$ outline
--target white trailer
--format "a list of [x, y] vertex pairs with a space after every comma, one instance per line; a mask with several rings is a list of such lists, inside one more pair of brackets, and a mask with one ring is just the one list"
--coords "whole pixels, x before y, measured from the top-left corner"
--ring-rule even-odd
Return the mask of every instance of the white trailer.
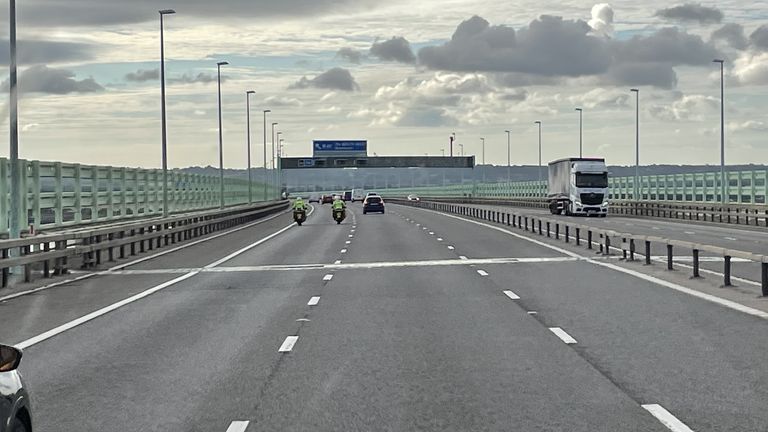
[[608, 199], [608, 173], [604, 158], [568, 158], [554, 161], [549, 163], [548, 193], [549, 209], [552, 214], [582, 215], [606, 217], [609, 206]]

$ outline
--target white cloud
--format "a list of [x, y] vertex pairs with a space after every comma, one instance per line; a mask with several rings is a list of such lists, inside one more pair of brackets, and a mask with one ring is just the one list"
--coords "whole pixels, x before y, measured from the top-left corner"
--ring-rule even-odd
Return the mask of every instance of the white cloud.
[[733, 132], [752, 131], [768, 131], [768, 123], [763, 121], [751, 120], [740, 122], [732, 122], [728, 123], [727, 128], [728, 130]]
[[741, 85], [764, 85], [768, 84], [768, 52], [757, 53], [747, 52], [734, 61], [733, 69], [730, 72], [730, 77], [737, 83]]
[[302, 101], [296, 98], [276, 96], [270, 96], [264, 99], [264, 103], [270, 106], [286, 106], [301, 107], [304, 105]]
[[615, 89], [595, 88], [583, 94], [571, 96], [569, 99], [572, 105], [588, 109], [592, 109], [599, 108], [603, 109], [622, 108], [627, 106], [630, 96], [626, 91]]
[[614, 11], [610, 4], [604, 3], [594, 4], [591, 10], [591, 19], [587, 22], [592, 29], [593, 34], [604, 36], [612, 36], [614, 30], [613, 26], [614, 16]]
[[337, 106], [325, 106], [327, 107], [322, 107], [317, 110], [318, 114], [319, 113], [335, 114], [341, 112], [341, 108]]
[[691, 121], [702, 122], [710, 118], [719, 110], [720, 102], [719, 98], [696, 94], [694, 95], [685, 95], [668, 105], [663, 105], [655, 104], [650, 107], [649, 111], [655, 118], [666, 121]]

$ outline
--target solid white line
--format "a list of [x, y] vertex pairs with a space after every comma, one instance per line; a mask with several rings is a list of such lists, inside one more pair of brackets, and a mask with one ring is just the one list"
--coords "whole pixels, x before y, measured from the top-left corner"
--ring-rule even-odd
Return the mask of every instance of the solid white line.
[[342, 249], [341, 248], [340, 253], [343, 254], [347, 253], [347, 249]]
[[469, 259], [465, 256], [462, 255], [458, 257], [462, 260], [467, 260]]
[[640, 406], [645, 409], [671, 431], [676, 432], [692, 432], [694, 431], [678, 419], [663, 407], [657, 404], [645, 404]]
[[249, 421], [233, 421], [230, 425], [226, 431], [227, 432], [245, 432], [249, 424]]
[[276, 232], [269, 235], [261, 239], [260, 240], [238, 250], [206, 266], [205, 268], [211, 268], [216, 267], [225, 262], [230, 260], [267, 241], [279, 235], [295, 226], [295, 223], [292, 224], [285, 227]]
[[199, 274], [199, 270], [191, 273], [188, 273], [156, 286], [130, 297], [85, 315], [26, 340], [16, 344], [15, 346], [20, 349], [24, 349], [30, 347], [64, 332], [85, 323], [115, 310], [121, 307], [146, 297], [175, 284]]
[[288, 352], [292, 351], [293, 348], [298, 339], [298, 336], [288, 336], [283, 343], [279, 349], [278, 352], [282, 353], [284, 352]]
[[450, 250], [455, 250], [455, 247], [453, 246], [448, 246], [446, 247]]
[[507, 290], [503, 291], [506, 296], [513, 300], [519, 300], [520, 298], [517, 294], [510, 290]]
[[328, 281], [332, 280], [333, 276], [333, 274], [327, 274], [323, 277], [323, 281]]
[[575, 344], [578, 342], [560, 327], [550, 327], [549, 330], [551, 331], [566, 344]]
[[307, 304], [309, 306], [315, 306], [319, 303], [320, 299], [320, 296], [313, 296], [309, 301]]
[[648, 275], [612, 264], [582, 256], [564, 249], [509, 231], [505, 229], [480, 222], [464, 218], [427, 209], [420, 209], [423, 211], [435, 213], [451, 218], [471, 223], [502, 232], [507, 234], [559, 252], [569, 256], [585, 260], [590, 263], [601, 266], [639, 278], [673, 290], [688, 294], [703, 300], [707, 301], [760, 318], [768, 319], [768, 313], [757, 309], [746, 306], [736, 302], [701, 292], [652, 276]]
[[489, 275], [486, 271], [482, 270], [477, 270], [477, 273], [482, 276], [487, 276]]

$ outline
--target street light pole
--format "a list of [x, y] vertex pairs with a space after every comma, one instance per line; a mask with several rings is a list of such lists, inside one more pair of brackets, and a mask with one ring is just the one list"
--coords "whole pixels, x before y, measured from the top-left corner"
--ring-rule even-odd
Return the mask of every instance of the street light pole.
[[445, 149], [441, 148], [441, 154], [444, 158], [445, 154]]
[[223, 137], [222, 114], [221, 82], [221, 67], [229, 64], [227, 61], [217, 63], [218, 89], [218, 109], [219, 131], [219, 145], [220, 189], [220, 208], [225, 208], [224, 185], [224, 177], [223, 154]]
[[252, 173], [251, 166], [252, 168], [251, 155], [251, 135], [250, 100], [250, 96], [256, 92], [251, 90], [246, 92], [247, 108], [247, 160], [248, 182], [248, 190], [249, 204], [253, 204], [252, 181]]
[[267, 114], [272, 111], [268, 109], [263, 111], [263, 182], [264, 186], [263, 191], [263, 198], [266, 202], [267, 199], [267, 179], [268, 175], [267, 168], [267, 156], [266, 152], [267, 146]]
[[581, 108], [576, 108], [575, 110], [580, 113], [579, 114], [579, 157], [583, 159], [583, 109]]
[[276, 175], [275, 152], [275, 127], [280, 123], [276, 122], [271, 122], [271, 138], [272, 152], [270, 156], [270, 160], [272, 171], [270, 178], [270, 182], [272, 183], [273, 188], [276, 187], [277, 180]]
[[636, 97], [636, 152], [635, 169], [635, 173], [633, 185], [633, 199], [638, 201], [639, 187], [639, 126], [639, 89], [634, 89], [634, 88], [630, 91], [635, 93]]
[[461, 156], [464, 156], [464, 145], [462, 144], [458, 144], [460, 148], [461, 154]]
[[509, 130], [505, 130], [508, 140], [508, 153], [507, 174], [507, 184], [511, 183], [511, 131]]
[[[9, 35], [10, 45], [10, 72], [9, 83], [10, 97], [9, 102], [10, 154], [11, 188], [9, 232], [9, 239], [20, 238], [21, 226], [20, 219], [22, 195], [21, 186], [21, 175], [19, 163], [18, 117], [17, 59], [16, 18], [16, 4], [15, 0], [10, 0], [10, 31]], [[26, 223], [26, 214], [24, 218]], [[6, 198], [0, 197], [1, 200]]]
[[542, 121], [535, 121], [534, 123], [538, 125], [538, 183], [537, 188], [539, 189], [539, 193], [541, 193], [541, 189], [542, 175], [541, 171], [542, 165], [542, 142], [541, 137]]
[[454, 132], [453, 131], [451, 135], [450, 146], [450, 157], [453, 157], [453, 146], [455, 142], [456, 144], [456, 133]]
[[486, 177], [485, 168], [486, 170], [485, 163], [486, 163], [485, 158], [485, 138], [481, 136], [482, 148], [482, 162], [483, 166], [482, 171], [482, 179], [483, 183], [485, 183]]
[[720, 79], [721, 101], [721, 133], [720, 158], [721, 172], [720, 176], [721, 184], [721, 200], [723, 204], [729, 203], [729, 197], [726, 196], [726, 186], [725, 163], [725, 135], [724, 112], [724, 60], [716, 59], [712, 61], [720, 64]]
[[161, 91], [161, 125], [162, 159], [163, 181], [163, 217], [168, 217], [169, 213], [168, 186], [167, 140], [166, 93], [165, 70], [164, 47], [164, 15], [176, 14], [173, 9], [159, 10], [160, 18], [160, 49], [161, 65], [160, 69]]

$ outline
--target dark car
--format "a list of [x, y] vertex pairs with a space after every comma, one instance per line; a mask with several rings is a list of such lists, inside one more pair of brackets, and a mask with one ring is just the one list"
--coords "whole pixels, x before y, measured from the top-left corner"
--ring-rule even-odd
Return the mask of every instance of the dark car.
[[352, 191], [345, 191], [342, 196], [342, 200], [346, 202], [352, 202], [353, 198], [353, 196]]
[[333, 196], [331, 195], [322, 195], [321, 200], [321, 204], [325, 204], [332, 203], [333, 201]]
[[383, 199], [379, 196], [370, 196], [366, 197], [363, 203], [363, 213], [365, 214], [375, 212], [385, 213], [385, 208]]
[[320, 203], [321, 199], [319, 195], [317, 194], [311, 194], [309, 197], [308, 202], [311, 203], [315, 202], [316, 203]]
[[22, 378], [17, 369], [20, 363], [22, 355], [21, 351], [11, 346], [0, 345], [0, 432], [32, 432], [29, 396], [24, 386]]

